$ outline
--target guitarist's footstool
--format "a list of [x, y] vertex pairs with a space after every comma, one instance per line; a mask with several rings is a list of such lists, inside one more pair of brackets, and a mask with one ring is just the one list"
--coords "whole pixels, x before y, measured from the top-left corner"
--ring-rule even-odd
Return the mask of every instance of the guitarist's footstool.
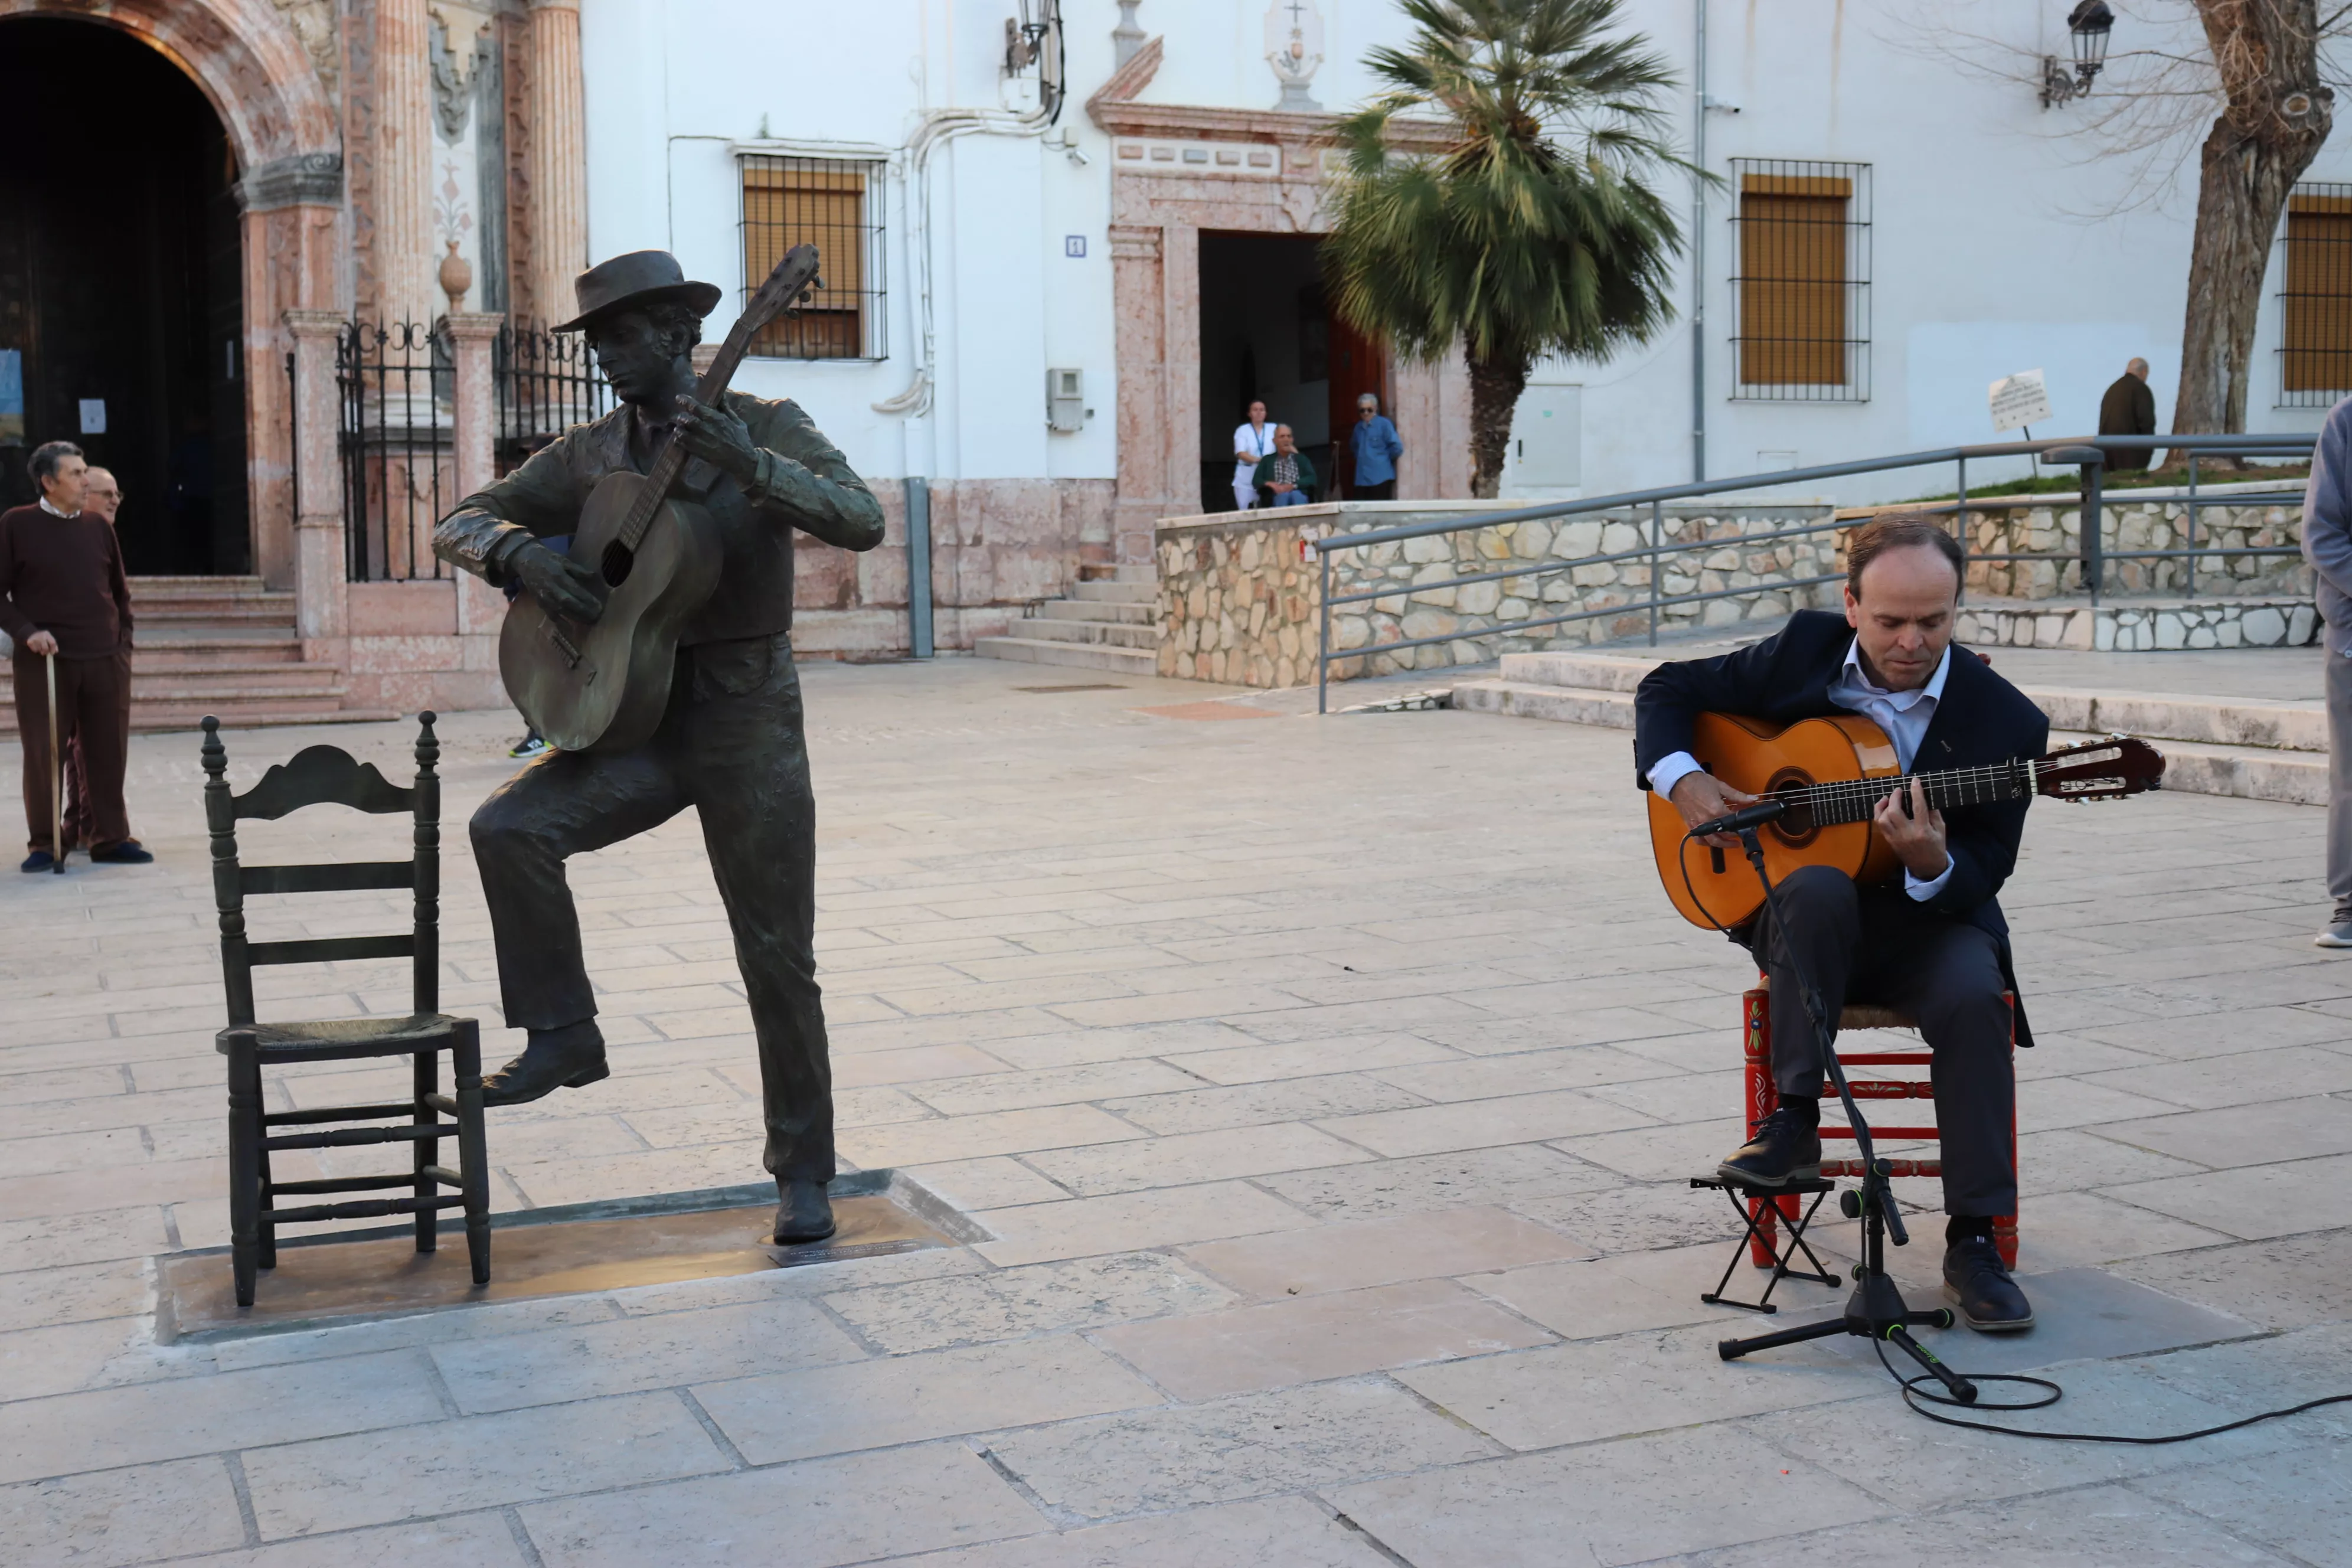
[[[1840, 1282], [1812, 1251], [1803, 1234], [1823, 1199], [1836, 1185], [1827, 1179], [1792, 1181], [1769, 1190], [1717, 1174], [1690, 1178], [1693, 1189], [1712, 1188], [1725, 1192], [1747, 1228], [1715, 1289], [1701, 1294], [1701, 1301], [1772, 1314], [1779, 1310], [1769, 1299], [1782, 1278], [1798, 1278], [1833, 1287]], [[1742, 1250], [1759, 1251], [1773, 1275], [1757, 1301], [1733, 1300], [1723, 1293], [1738, 1268]], [[1777, 1247], [1772, 1239], [1778, 1219], [1785, 1218], [1788, 1238], [1786, 1247]], [[1811, 1272], [1789, 1267], [1800, 1250], [1813, 1268]], [[1799, 1200], [1810, 1194], [1811, 1201], [1798, 1211]]]

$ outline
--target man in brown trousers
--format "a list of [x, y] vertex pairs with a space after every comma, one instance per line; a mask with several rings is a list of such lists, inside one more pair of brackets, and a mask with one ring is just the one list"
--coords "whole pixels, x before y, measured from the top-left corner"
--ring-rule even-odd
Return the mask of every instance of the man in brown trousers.
[[[63, 826], [67, 847], [89, 847], [93, 842], [89, 804], [89, 795], [82, 735], [77, 734], [73, 741], [63, 742], [66, 790]], [[119, 482], [110, 468], [92, 465], [86, 471], [82, 504], [83, 515], [96, 515], [113, 527], [122, 500]], [[127, 744], [128, 707], [123, 710]]]
[[21, 747], [30, 853], [19, 868], [27, 872], [49, 870], [65, 847], [52, 841], [57, 763], [49, 749], [48, 660], [54, 655], [59, 743], [79, 738], [87, 769], [89, 858], [99, 863], [145, 863], [153, 858], [130, 834], [123, 788], [127, 757], [131, 614], [121, 552], [110, 523], [81, 509], [87, 469], [80, 447], [59, 440], [35, 448], [27, 468], [42, 495], [37, 503], [0, 513], [0, 626], [14, 642], [12, 673]]

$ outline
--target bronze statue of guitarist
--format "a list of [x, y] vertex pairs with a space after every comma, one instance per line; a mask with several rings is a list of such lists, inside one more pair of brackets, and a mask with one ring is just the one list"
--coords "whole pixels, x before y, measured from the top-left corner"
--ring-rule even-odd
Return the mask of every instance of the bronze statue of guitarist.
[[598, 480], [614, 472], [647, 473], [672, 436], [694, 458], [674, 494], [699, 504], [715, 522], [724, 554], [717, 588], [681, 634], [668, 703], [651, 739], [624, 749], [549, 753], [530, 764], [484, 801], [470, 830], [494, 929], [506, 1021], [529, 1032], [525, 1052], [486, 1080], [486, 1104], [517, 1104], [609, 1076], [564, 860], [655, 827], [689, 805], [698, 808], [751, 1005], [762, 1074], [766, 1166], [778, 1184], [777, 1242], [817, 1241], [835, 1230], [825, 1188], [835, 1171], [828, 1051], [814, 957], [814, 807], [792, 646], [793, 530], [845, 549], [868, 551], [883, 540], [882, 510], [871, 492], [796, 405], [728, 391], [715, 406], [695, 403], [690, 353], [721, 290], [687, 279], [670, 254], [647, 250], [611, 258], [578, 277], [579, 315], [556, 330], [583, 331], [623, 404], [614, 414], [572, 429], [507, 477], [463, 500], [435, 531], [437, 555], [497, 584], [512, 584], [575, 622], [593, 622], [606, 589], [597, 574], [541, 542], [572, 531]]

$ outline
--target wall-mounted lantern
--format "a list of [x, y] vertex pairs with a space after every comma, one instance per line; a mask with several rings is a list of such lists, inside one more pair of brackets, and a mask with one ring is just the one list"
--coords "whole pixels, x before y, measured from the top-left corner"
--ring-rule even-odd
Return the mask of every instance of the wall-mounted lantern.
[[2074, 68], [2071, 77], [2057, 57], [2044, 57], [2040, 100], [2044, 110], [2088, 94], [2104, 64], [2116, 16], [2105, 0], [2080, 0], [2067, 17]]

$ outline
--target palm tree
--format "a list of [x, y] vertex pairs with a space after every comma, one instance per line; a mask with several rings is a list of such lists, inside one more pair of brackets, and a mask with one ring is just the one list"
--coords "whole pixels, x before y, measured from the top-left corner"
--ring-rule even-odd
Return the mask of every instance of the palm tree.
[[[1337, 220], [1323, 250], [1336, 310], [1356, 330], [1388, 341], [1404, 358], [1428, 362], [1465, 347], [1471, 381], [1473, 495], [1496, 495], [1515, 407], [1535, 362], [1552, 353], [1596, 359], [1652, 338], [1674, 315], [1665, 292], [1683, 233], [1650, 180], [1658, 172], [1695, 173], [1666, 143], [1659, 100], [1675, 79], [1643, 37], [1620, 31], [1621, 0], [1401, 0], [1416, 30], [1405, 47], [1374, 49], [1366, 64], [1389, 90], [1339, 127], [1349, 161], [1335, 194]], [[1453, 145], [1428, 158], [1389, 158], [1385, 136], [1391, 119], [1417, 111], [1444, 119], [1454, 132]]]

